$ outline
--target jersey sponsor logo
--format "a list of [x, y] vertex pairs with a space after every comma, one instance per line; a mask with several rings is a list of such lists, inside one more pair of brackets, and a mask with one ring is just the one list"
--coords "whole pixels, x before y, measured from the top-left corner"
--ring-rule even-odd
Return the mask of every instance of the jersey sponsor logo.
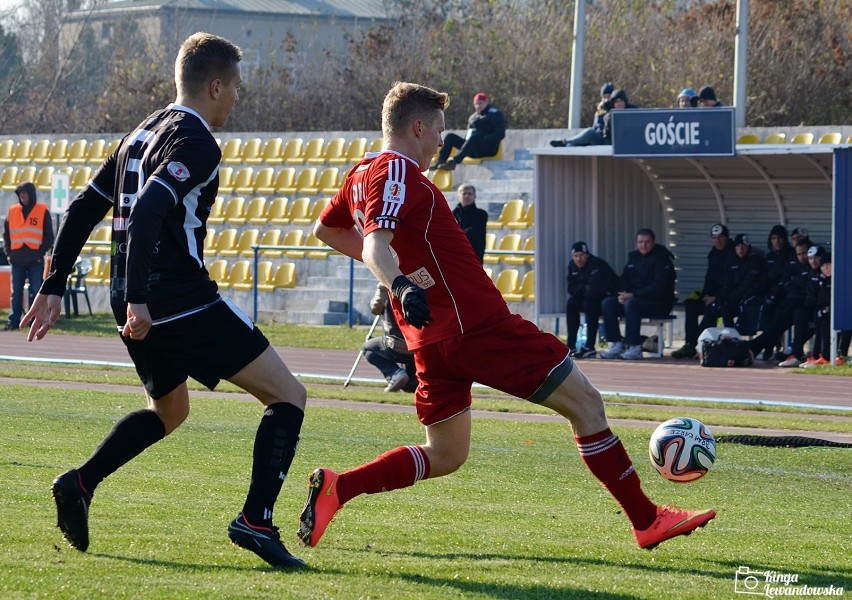
[[113, 219], [113, 230], [117, 232], [122, 231], [127, 231], [127, 225], [128, 219], [125, 217], [117, 217]]
[[411, 273], [405, 275], [408, 280], [424, 289], [431, 287], [436, 284], [435, 280], [424, 266]]
[[187, 167], [181, 162], [174, 161], [167, 164], [167, 169], [168, 173], [178, 181], [182, 182], [187, 180], [190, 176], [190, 173]]
[[400, 222], [400, 219], [398, 217], [391, 215], [377, 215], [373, 220], [379, 227], [387, 229], [388, 228], [394, 229], [396, 223]]

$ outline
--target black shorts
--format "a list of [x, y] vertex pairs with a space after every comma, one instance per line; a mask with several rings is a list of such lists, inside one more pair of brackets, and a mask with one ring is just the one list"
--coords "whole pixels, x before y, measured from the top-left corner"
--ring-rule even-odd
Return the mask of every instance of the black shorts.
[[233, 376], [263, 353], [270, 344], [261, 331], [254, 325], [249, 317], [229, 300], [221, 299], [197, 312], [156, 322], [144, 340], [133, 340], [128, 337], [120, 337], [126, 346], [140, 378], [148, 394], [155, 399], [161, 398], [191, 377], [212, 390], [220, 381]]

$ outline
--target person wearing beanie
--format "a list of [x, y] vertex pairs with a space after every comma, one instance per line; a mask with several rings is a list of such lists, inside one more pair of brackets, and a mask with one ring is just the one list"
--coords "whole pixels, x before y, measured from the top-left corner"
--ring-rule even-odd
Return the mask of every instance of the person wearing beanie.
[[47, 205], [37, 202], [37, 191], [34, 183], [26, 182], [14, 189], [19, 202], [10, 207], [4, 225], [4, 251], [11, 268], [11, 281], [12, 285], [10, 311], [4, 330], [13, 331], [18, 329], [23, 315], [23, 299], [25, 283], [29, 281], [29, 305], [31, 306], [36, 295], [42, 284], [44, 267], [44, 257], [52, 247], [54, 240], [54, 233], [50, 214]]
[[715, 107], [720, 107], [724, 105], [721, 102], [717, 100], [715, 90], [709, 86], [704, 86], [699, 91], [697, 99], [697, 106], [702, 108]]
[[[612, 268], [605, 260], [590, 253], [588, 246], [585, 242], [579, 241], [572, 245], [571, 260], [568, 266], [567, 280], [569, 297], [566, 304], [567, 346], [572, 349], [569, 356], [576, 359], [596, 357], [595, 348], [603, 298], [615, 295], [618, 284], [618, 276]], [[581, 312], [585, 313], [586, 327], [586, 340], [579, 348], [577, 343]]]
[[[505, 119], [503, 113], [491, 104], [488, 95], [483, 92], [478, 92], [473, 99], [474, 112], [469, 118], [465, 138], [454, 133], [447, 133], [444, 137], [444, 145], [440, 149], [437, 160], [428, 170], [453, 170], [465, 157], [478, 158], [485, 158], [494, 156], [498, 153], [501, 141], [505, 138]], [[449, 158], [453, 149], [457, 149], [456, 156]]]
[[612, 82], [607, 82], [601, 86], [600, 95], [600, 99], [596, 107], [593, 125], [585, 129], [578, 134], [570, 138], [554, 140], [550, 140], [550, 145], [554, 147], [577, 146], [602, 145], [603, 141], [604, 118], [610, 109], [610, 97], [615, 88]]
[[[730, 270], [736, 260], [733, 244], [730, 239], [728, 228], [723, 224], [715, 224], [709, 230], [712, 246], [707, 256], [707, 268], [702, 289], [695, 298], [689, 298], [684, 301], [685, 317], [685, 339], [682, 347], [672, 352], [671, 356], [676, 359], [690, 359], [696, 357], [698, 353], [697, 345], [699, 336], [706, 328], [715, 326], [719, 314], [716, 310], [708, 309], [716, 300], [717, 292], [726, 285]], [[702, 314], [704, 316], [699, 325], [699, 318]]]
[[626, 92], [622, 89], [616, 89], [612, 94], [610, 99], [611, 109], [604, 117], [604, 121], [603, 144], [612, 145], [612, 130], [611, 119], [613, 110], [628, 109], [634, 109], [639, 107], [630, 103]]
[[681, 91], [677, 97], [677, 108], [691, 108], [696, 107], [698, 98], [696, 92], [691, 88], [686, 88]]

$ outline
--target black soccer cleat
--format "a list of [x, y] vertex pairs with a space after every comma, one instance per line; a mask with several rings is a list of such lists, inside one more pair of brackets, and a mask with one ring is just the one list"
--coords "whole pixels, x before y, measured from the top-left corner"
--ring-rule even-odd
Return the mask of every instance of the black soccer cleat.
[[57, 477], [52, 484], [52, 494], [57, 507], [57, 524], [66, 540], [75, 548], [82, 552], [86, 551], [89, 545], [88, 514], [91, 497], [84, 489], [80, 481], [77, 469], [71, 469]]
[[255, 553], [266, 562], [275, 567], [284, 568], [307, 568], [307, 563], [292, 555], [281, 542], [278, 528], [274, 526], [270, 528], [251, 526], [241, 512], [228, 526], [228, 536], [234, 544]]

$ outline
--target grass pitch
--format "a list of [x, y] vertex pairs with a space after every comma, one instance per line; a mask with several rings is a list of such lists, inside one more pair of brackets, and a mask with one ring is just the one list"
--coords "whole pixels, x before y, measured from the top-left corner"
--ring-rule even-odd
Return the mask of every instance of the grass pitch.
[[55, 525], [55, 509], [49, 493], [50, 481], [64, 469], [82, 462], [119, 417], [142, 405], [142, 395], [4, 384], [0, 389], [0, 549], [0, 598], [507, 598], [736, 598], [734, 574], [739, 567], [797, 575], [799, 585], [852, 588], [850, 497], [852, 490], [852, 462], [849, 449], [782, 449], [720, 444], [718, 462], [706, 478], [688, 485], [671, 484], [655, 474], [647, 459], [647, 429], [617, 428], [652, 499], [693, 508], [716, 507], [720, 516], [693, 536], [668, 541], [652, 552], [640, 550], [632, 540], [629, 524], [612, 499], [583, 466], [565, 425], [475, 419], [470, 461], [457, 473], [401, 491], [356, 498], [336, 517], [317, 549], [297, 548], [295, 533], [297, 517], [305, 498], [305, 476], [320, 464], [342, 470], [359, 464], [392, 447], [422, 441], [423, 431], [413, 415], [309, 407], [298, 453], [276, 508], [276, 520], [288, 547], [312, 566], [307, 572], [275, 572], [254, 555], [231, 545], [224, 530], [241, 506], [248, 483], [252, 443], [260, 412], [260, 404], [224, 398], [193, 398], [193, 412], [184, 426], [105, 481], [97, 491], [91, 510], [91, 546], [85, 555], [67, 546]]

